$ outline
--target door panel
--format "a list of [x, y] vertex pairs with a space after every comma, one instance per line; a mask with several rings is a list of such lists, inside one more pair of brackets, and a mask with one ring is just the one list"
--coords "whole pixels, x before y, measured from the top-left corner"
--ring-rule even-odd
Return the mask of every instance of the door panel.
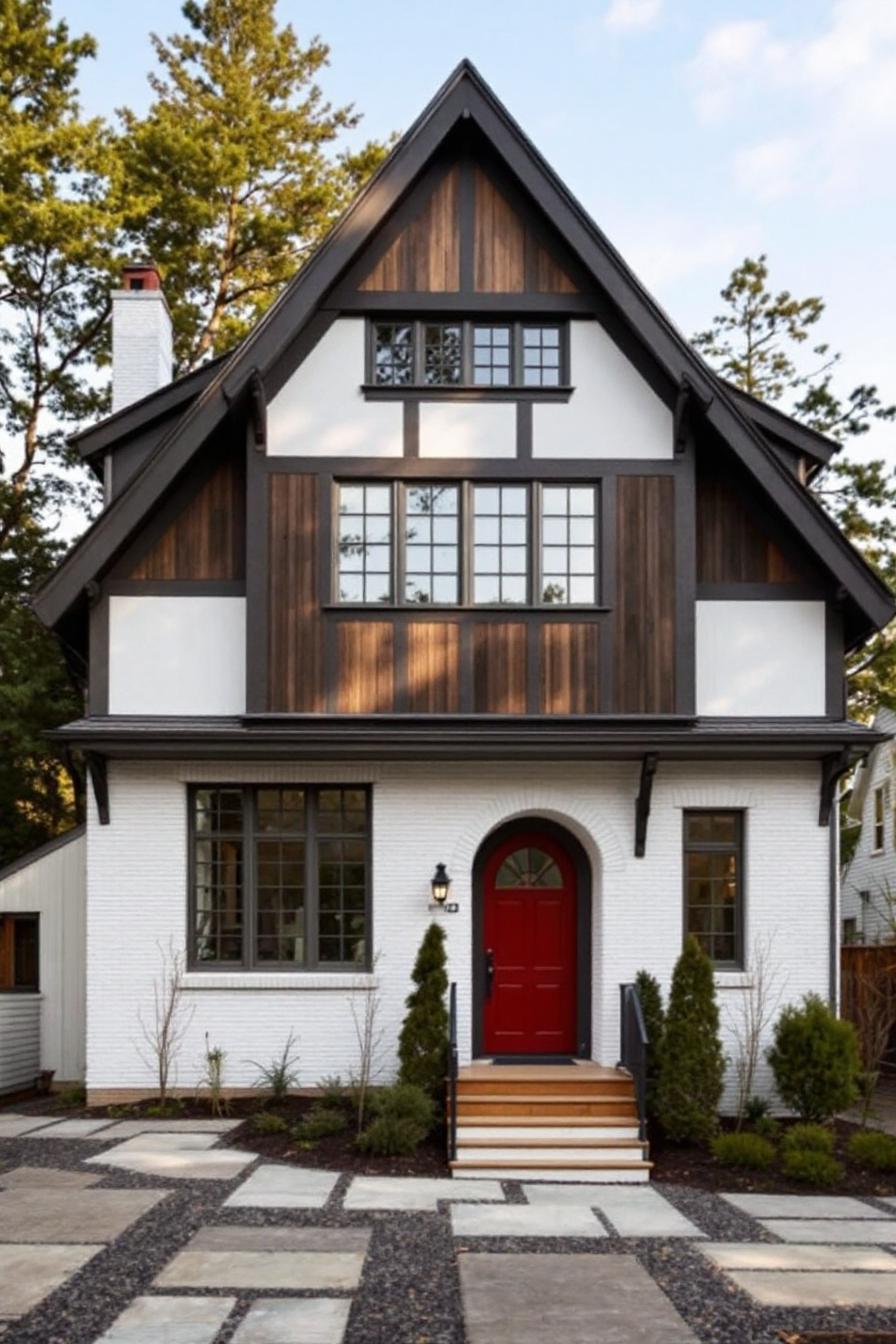
[[575, 868], [569, 855], [555, 838], [535, 831], [514, 836], [499, 843], [484, 865], [484, 956], [490, 952], [494, 968], [490, 994], [487, 988], [483, 1016], [483, 1047], [488, 1054], [575, 1054], [577, 1029], [577, 897]]

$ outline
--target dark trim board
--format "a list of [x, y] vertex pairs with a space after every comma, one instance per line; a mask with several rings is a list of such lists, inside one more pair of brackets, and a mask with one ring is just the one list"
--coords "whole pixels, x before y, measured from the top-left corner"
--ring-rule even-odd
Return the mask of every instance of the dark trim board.
[[102, 592], [108, 596], [126, 595], [137, 596], [244, 596], [246, 591], [246, 583], [242, 580], [164, 580], [110, 579], [102, 584]]
[[379, 292], [347, 293], [340, 288], [329, 295], [321, 310], [350, 315], [371, 312], [387, 316], [425, 313], [452, 314], [462, 313], [497, 314], [542, 318], [546, 315], [588, 317], [594, 315], [595, 299], [589, 294], [484, 293], [471, 290], [431, 293]]
[[611, 475], [675, 476], [687, 472], [682, 459], [612, 459], [608, 458], [566, 459], [541, 457], [475, 458], [401, 457], [303, 457], [283, 455], [259, 459], [263, 470], [269, 473], [328, 473], [339, 479], [384, 478], [388, 479], [419, 478], [431, 480], [466, 479], [503, 481], [509, 478], [550, 481], [577, 480], [597, 481]]
[[591, 1055], [592, 965], [591, 942], [593, 891], [591, 864], [583, 847], [573, 833], [556, 823], [535, 814], [515, 819], [492, 831], [481, 843], [474, 860], [472, 876], [473, 907], [472, 912], [472, 1052], [474, 1057], [483, 1056], [484, 954], [483, 928], [484, 916], [483, 872], [488, 856], [494, 847], [517, 833], [541, 831], [550, 836], [567, 850], [576, 871], [577, 903], [577, 1058], [589, 1059]]
[[366, 401], [431, 402], [435, 403], [458, 402], [485, 404], [496, 402], [511, 402], [522, 403], [542, 402], [547, 403], [568, 402], [575, 391], [574, 387], [568, 385], [536, 388], [517, 386], [478, 388], [473, 386], [380, 385], [362, 384], [360, 389]]
[[796, 600], [811, 601], [825, 601], [831, 596], [830, 592], [809, 583], [755, 583], [749, 582], [709, 583], [696, 584], [696, 601], [792, 601]]

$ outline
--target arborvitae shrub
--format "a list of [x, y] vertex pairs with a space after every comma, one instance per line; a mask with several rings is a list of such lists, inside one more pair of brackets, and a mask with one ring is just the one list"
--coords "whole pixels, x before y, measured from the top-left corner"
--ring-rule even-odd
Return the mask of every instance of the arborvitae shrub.
[[723, 1087], [724, 1057], [719, 1037], [719, 1017], [712, 965], [696, 938], [690, 936], [674, 970], [663, 1036], [657, 1092], [657, 1115], [663, 1130], [673, 1141], [706, 1143], [715, 1134], [718, 1122], [717, 1115]]
[[447, 1070], [448, 1046], [448, 1015], [445, 1000], [448, 985], [445, 950], [445, 933], [440, 925], [432, 923], [427, 930], [418, 952], [412, 975], [416, 988], [406, 999], [407, 1012], [399, 1038], [400, 1082], [419, 1086], [432, 1097], [442, 1096]]
[[293, 1137], [300, 1142], [312, 1143], [347, 1130], [349, 1117], [345, 1107], [320, 1103], [311, 1107], [303, 1118], [292, 1130]]
[[431, 1097], [418, 1085], [400, 1083], [391, 1087], [380, 1089], [371, 1097], [370, 1108], [374, 1119], [358, 1139], [358, 1146], [364, 1151], [383, 1156], [407, 1155], [414, 1152], [430, 1131], [435, 1121], [436, 1107]]
[[776, 1154], [774, 1145], [757, 1134], [746, 1132], [737, 1132], [717, 1136], [712, 1142], [712, 1154], [721, 1165], [754, 1170], [764, 1170], [770, 1168], [774, 1162]]
[[781, 1012], [775, 1027], [773, 1044], [767, 1053], [780, 1097], [803, 1121], [825, 1122], [850, 1105], [857, 1097], [856, 1079], [860, 1069], [859, 1053], [855, 1029], [851, 1023], [837, 1019], [820, 997], [809, 993], [800, 1006], [790, 1005]]
[[648, 1038], [647, 1059], [647, 1092], [646, 1101], [648, 1116], [652, 1119], [656, 1119], [657, 1105], [657, 1090], [660, 1060], [665, 1023], [665, 1015], [660, 987], [656, 978], [643, 969], [635, 977], [635, 986], [640, 1000]]

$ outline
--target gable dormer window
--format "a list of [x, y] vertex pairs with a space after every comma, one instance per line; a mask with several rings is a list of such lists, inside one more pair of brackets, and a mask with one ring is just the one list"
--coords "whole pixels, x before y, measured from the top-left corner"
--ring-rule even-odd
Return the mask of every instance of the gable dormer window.
[[569, 390], [568, 343], [565, 323], [534, 324], [525, 322], [425, 321], [371, 321], [366, 388], [400, 387], [428, 392], [434, 389], [537, 389]]

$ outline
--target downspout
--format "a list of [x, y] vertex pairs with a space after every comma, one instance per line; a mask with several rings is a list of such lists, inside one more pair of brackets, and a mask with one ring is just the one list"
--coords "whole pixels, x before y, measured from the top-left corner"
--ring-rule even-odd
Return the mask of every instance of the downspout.
[[838, 780], [835, 799], [829, 826], [829, 1002], [832, 1012], [837, 1014], [839, 1010], [839, 957], [840, 923], [840, 784]]

